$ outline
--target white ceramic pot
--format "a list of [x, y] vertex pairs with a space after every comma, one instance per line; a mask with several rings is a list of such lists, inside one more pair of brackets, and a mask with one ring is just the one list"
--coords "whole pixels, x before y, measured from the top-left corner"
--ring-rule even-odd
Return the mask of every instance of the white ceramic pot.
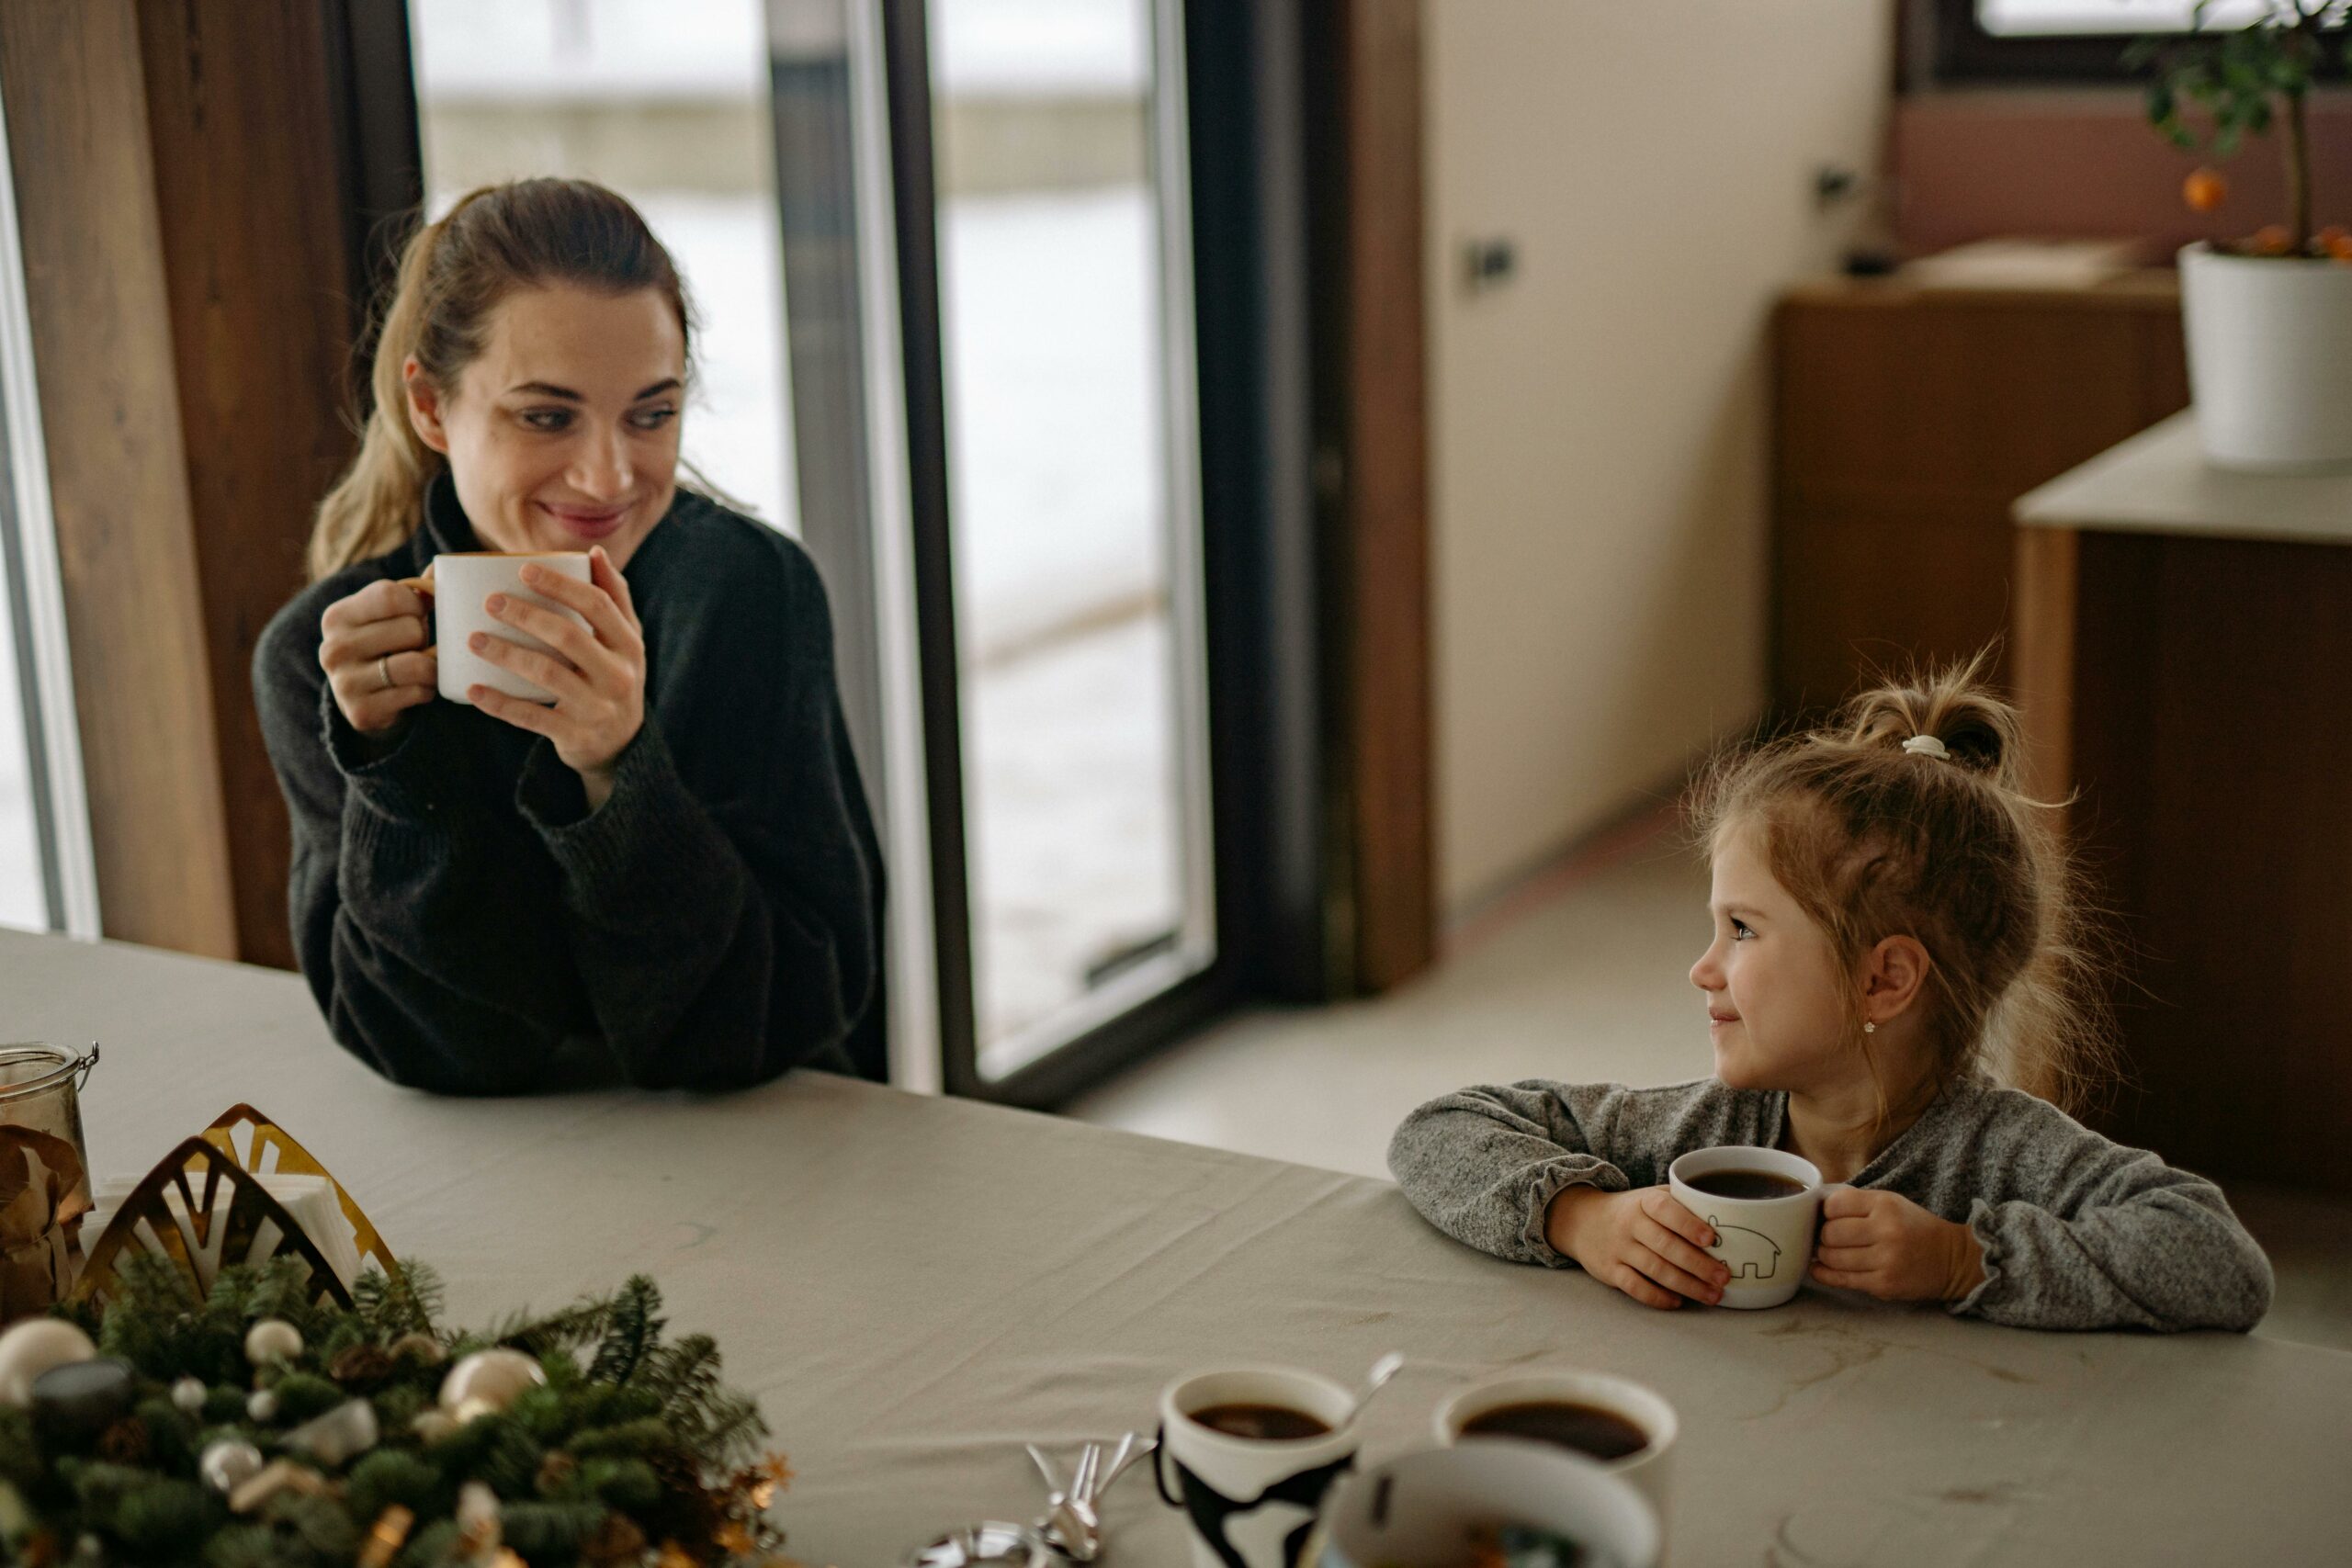
[[2199, 243], [2179, 254], [2189, 375], [2200, 434], [2209, 460], [2221, 467], [2271, 470], [2319, 469], [2352, 464], [2352, 264], [2299, 258], [2235, 256]]

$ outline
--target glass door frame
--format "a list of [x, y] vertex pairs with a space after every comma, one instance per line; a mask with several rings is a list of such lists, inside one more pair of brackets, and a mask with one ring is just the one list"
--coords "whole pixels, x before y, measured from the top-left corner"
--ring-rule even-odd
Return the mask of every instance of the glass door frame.
[[[1262, 109], [1267, 19], [1261, 9], [1153, 0], [1155, 55], [1182, 54], [1181, 101], [1172, 99], [1155, 66], [1153, 145], [1166, 149], [1172, 130], [1191, 125], [1182, 167], [1160, 163], [1161, 268], [1188, 309], [1168, 312], [1163, 333], [1191, 333], [1193, 353], [1171, 355], [1170, 395], [1193, 396], [1192, 441], [1172, 440], [1169, 457], [1197, 501], [1199, 559], [1170, 586], [1176, 614], [1194, 614], [1205, 637], [1189, 706], [1205, 718], [1205, 784], [1206, 824], [1188, 823], [1193, 844], [1205, 843], [1215, 943], [1206, 965], [1091, 1027], [1022, 1069], [992, 1080], [980, 1068], [949, 490], [933, 95], [925, 0], [880, 0], [892, 206], [928, 832], [928, 872], [942, 1084], [952, 1094], [1049, 1108], [1209, 1021], [1250, 994], [1313, 994], [1321, 967], [1324, 852], [1317, 745], [1323, 706], [1316, 638], [1285, 638], [1283, 628], [1317, 625], [1315, 573], [1283, 570], [1313, 551], [1314, 512], [1305, 456], [1282, 463], [1280, 428], [1305, 442], [1305, 377], [1295, 378], [1295, 410], [1272, 407], [1272, 344], [1306, 332], [1303, 298], [1287, 312], [1265, 289], [1267, 164], [1251, 135]], [[1188, 252], [1171, 254], [1166, 215], [1188, 216]]]

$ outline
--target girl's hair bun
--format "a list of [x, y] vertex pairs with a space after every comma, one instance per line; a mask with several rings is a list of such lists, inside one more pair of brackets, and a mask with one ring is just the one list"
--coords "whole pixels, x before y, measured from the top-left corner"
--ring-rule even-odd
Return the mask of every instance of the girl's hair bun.
[[[2016, 709], [1994, 692], [1983, 678], [1989, 649], [1965, 661], [1865, 692], [1849, 703], [1841, 726], [1851, 741], [1868, 748], [1900, 750], [1915, 737], [1928, 737], [1940, 744], [1946, 755], [1941, 761], [1990, 777], [1994, 782], [2014, 789], [2018, 784], [2019, 723]], [[1930, 752], [1923, 761], [1937, 761]]]

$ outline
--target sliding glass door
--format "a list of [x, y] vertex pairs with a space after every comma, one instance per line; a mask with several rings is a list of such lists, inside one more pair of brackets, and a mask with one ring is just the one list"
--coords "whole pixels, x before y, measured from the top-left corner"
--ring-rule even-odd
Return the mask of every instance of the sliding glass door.
[[1209, 841], [1182, 68], [1174, 0], [933, 0], [928, 53], [954, 661], [927, 678], [953, 684], [958, 721], [973, 1032], [971, 1074], [983, 1086], [1006, 1082], [1207, 967], [1215, 954]]

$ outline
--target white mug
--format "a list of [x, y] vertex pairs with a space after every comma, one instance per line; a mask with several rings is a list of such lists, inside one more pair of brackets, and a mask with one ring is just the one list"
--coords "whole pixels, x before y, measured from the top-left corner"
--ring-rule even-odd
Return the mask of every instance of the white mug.
[[[1358, 1445], [1351, 1393], [1332, 1380], [1289, 1368], [1245, 1367], [1187, 1376], [1169, 1384], [1160, 1396], [1160, 1443], [1154, 1461], [1162, 1498], [1186, 1515], [1196, 1568], [1312, 1568], [1321, 1551], [1320, 1512], [1325, 1495], [1342, 1472], [1351, 1468]], [[1313, 1417], [1328, 1429], [1319, 1435], [1284, 1440], [1241, 1437], [1204, 1425], [1193, 1417], [1216, 1406], [1238, 1404], [1281, 1406]]]
[[1481, 1439], [1456, 1448], [1412, 1452], [1342, 1483], [1329, 1510], [1330, 1538], [1320, 1568], [1385, 1568], [1390, 1564], [1450, 1564], [1464, 1561], [1464, 1541], [1472, 1529], [1504, 1522], [1544, 1529], [1566, 1537], [1613, 1568], [1655, 1568], [1662, 1553], [1658, 1522], [1646, 1498], [1630, 1481], [1556, 1447], [1509, 1438]]
[[[1813, 1252], [1823, 1193], [1822, 1173], [1808, 1161], [1782, 1151], [1729, 1145], [1687, 1154], [1673, 1162], [1668, 1172], [1671, 1195], [1717, 1234], [1717, 1245], [1704, 1249], [1732, 1269], [1719, 1305], [1737, 1309], [1758, 1309], [1781, 1305], [1797, 1294]], [[1701, 1191], [1690, 1184], [1692, 1179], [1727, 1170], [1758, 1170], [1789, 1178], [1803, 1184], [1803, 1190], [1784, 1196], [1760, 1199], [1730, 1197]]]
[[[1463, 1428], [1480, 1416], [1512, 1405], [1541, 1403], [1576, 1404], [1608, 1411], [1640, 1429], [1648, 1441], [1640, 1450], [1611, 1460], [1590, 1460], [1604, 1471], [1632, 1483], [1646, 1496], [1661, 1522], [1668, 1516], [1673, 1451], [1679, 1433], [1679, 1420], [1672, 1405], [1652, 1390], [1633, 1382], [1596, 1372], [1563, 1370], [1534, 1371], [1485, 1381], [1457, 1392], [1439, 1406], [1435, 1418], [1436, 1441], [1446, 1448], [1465, 1439]], [[1470, 1433], [1467, 1442], [1522, 1442], [1524, 1438]]]
[[487, 598], [500, 592], [553, 610], [585, 626], [584, 617], [522, 587], [522, 567], [532, 563], [584, 583], [592, 581], [589, 556], [579, 552], [524, 553], [470, 552], [436, 555], [432, 565], [439, 695], [458, 704], [469, 704], [469, 688], [477, 683], [526, 700], [551, 705], [553, 694], [473, 652], [468, 645], [472, 633], [486, 632], [534, 650], [550, 651], [544, 643], [488, 614]]

